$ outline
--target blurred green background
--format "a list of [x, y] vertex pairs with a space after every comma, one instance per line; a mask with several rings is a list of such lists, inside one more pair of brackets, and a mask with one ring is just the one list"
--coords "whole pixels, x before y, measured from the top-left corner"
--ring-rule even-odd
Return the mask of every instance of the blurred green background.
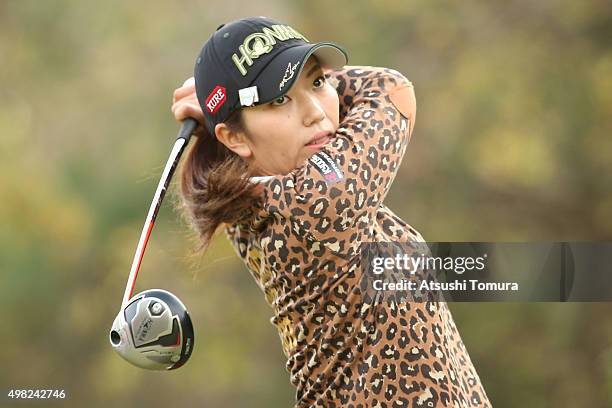
[[[273, 312], [224, 237], [220, 236], [205, 256], [190, 258], [190, 230], [172, 208], [175, 195], [166, 199], [147, 250], [136, 290], [161, 287], [176, 293], [189, 307], [196, 329], [195, 352], [187, 365], [176, 372], [161, 373], [135, 369], [112, 352], [107, 333], [120, 305], [126, 279], [146, 213], [178, 127], [170, 112], [172, 91], [190, 75], [199, 49], [218, 24], [249, 15], [265, 15], [289, 23], [312, 40], [333, 40], [348, 48], [351, 64], [385, 66], [400, 70], [415, 84], [418, 106], [415, 134], [386, 204], [431, 241], [612, 240], [612, 8], [608, 0], [478, 1], [246, 1], [163, 1], [1, 0], [0, 9], [0, 388], [63, 388], [71, 398], [63, 406], [87, 407], [128, 406], [291, 407], [295, 392], [290, 385], [277, 332], [268, 320]], [[612, 407], [612, 312], [611, 304], [559, 303], [493, 304], [450, 304], [450, 308], [494, 407]]]

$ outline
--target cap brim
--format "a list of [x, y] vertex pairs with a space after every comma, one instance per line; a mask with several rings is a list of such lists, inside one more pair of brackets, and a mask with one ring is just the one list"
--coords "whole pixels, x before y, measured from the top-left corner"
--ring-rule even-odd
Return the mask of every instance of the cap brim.
[[337, 44], [330, 42], [320, 42], [313, 44], [306, 44], [293, 47], [284, 50], [275, 57], [263, 71], [259, 77], [255, 79], [253, 85], [257, 87], [259, 100], [257, 104], [265, 104], [283, 95], [289, 91], [301, 73], [308, 58], [312, 55], [316, 56], [321, 66], [326, 68], [337, 69], [341, 68], [349, 61], [346, 52]]

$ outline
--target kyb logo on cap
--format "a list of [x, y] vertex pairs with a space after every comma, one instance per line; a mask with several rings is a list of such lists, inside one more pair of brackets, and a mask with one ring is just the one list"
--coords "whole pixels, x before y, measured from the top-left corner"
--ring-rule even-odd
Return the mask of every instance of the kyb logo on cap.
[[242, 106], [251, 106], [255, 103], [259, 101], [258, 91], [256, 86], [244, 88], [239, 90], [239, 98]]
[[206, 99], [205, 104], [207, 109], [210, 114], [215, 114], [220, 107], [225, 103], [227, 99], [226, 92], [226, 88], [217, 85], [211, 93]]

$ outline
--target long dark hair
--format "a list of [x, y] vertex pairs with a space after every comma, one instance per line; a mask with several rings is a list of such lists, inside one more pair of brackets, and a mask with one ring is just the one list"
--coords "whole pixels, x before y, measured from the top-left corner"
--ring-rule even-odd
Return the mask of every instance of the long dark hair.
[[[203, 133], [199, 134], [192, 143], [178, 170], [180, 183], [180, 196], [176, 207], [198, 235], [198, 243], [194, 252], [198, 253], [207, 249], [216, 232], [225, 224], [232, 224], [244, 221], [253, 216], [253, 206], [260, 198], [256, 184], [249, 182], [248, 178], [254, 176], [253, 170], [246, 161], [218, 141], [216, 137], [204, 129]], [[225, 123], [232, 132], [242, 131], [246, 133], [240, 109], [231, 115]]]

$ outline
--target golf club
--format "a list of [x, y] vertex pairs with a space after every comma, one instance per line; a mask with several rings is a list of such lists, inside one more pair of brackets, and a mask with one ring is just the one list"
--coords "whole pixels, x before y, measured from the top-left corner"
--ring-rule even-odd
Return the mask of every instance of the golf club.
[[183, 122], [161, 177], [146, 219], [135, 254], [126, 286], [120, 310], [113, 323], [109, 336], [112, 347], [122, 358], [139, 367], [152, 370], [171, 370], [181, 367], [189, 358], [194, 348], [194, 331], [190, 317], [183, 303], [172, 293], [159, 289], [147, 290], [132, 297], [136, 280], [147, 244], [163, 199], [176, 167], [185, 148], [188, 144], [197, 123], [195, 119], [187, 118]]

